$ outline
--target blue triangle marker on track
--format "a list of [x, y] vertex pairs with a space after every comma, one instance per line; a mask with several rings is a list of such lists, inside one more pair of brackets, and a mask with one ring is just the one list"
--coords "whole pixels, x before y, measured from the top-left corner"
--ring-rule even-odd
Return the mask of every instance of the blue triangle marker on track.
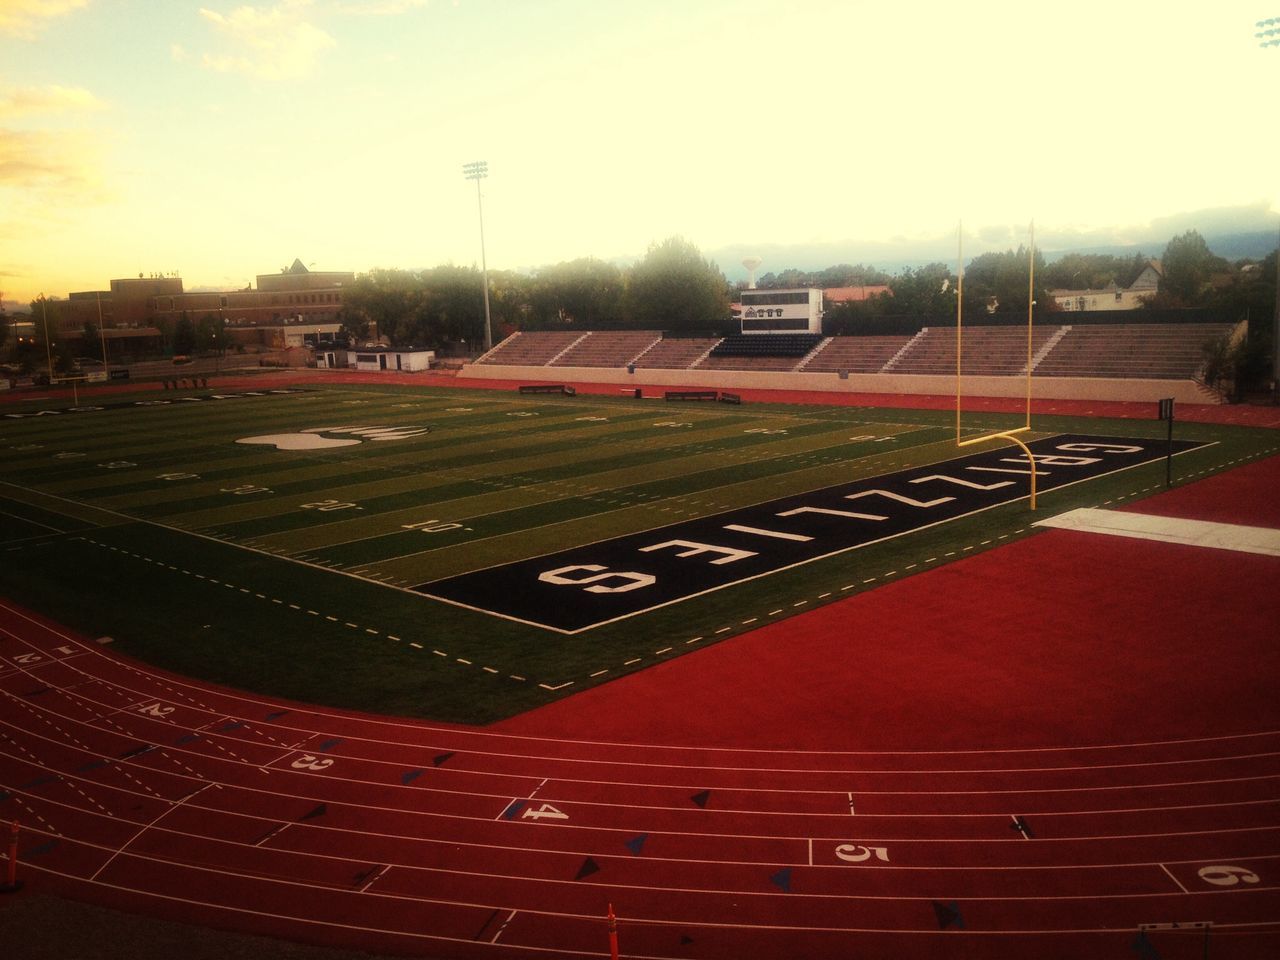
[[641, 834], [625, 842], [625, 846], [635, 855], [639, 856], [649, 834]]
[[321, 743], [316, 749], [322, 753], [331, 749], [342, 742], [342, 738], [332, 738]]
[[434, 766], [438, 767], [450, 759], [455, 756], [455, 752], [448, 752], [446, 753], [440, 754], [434, 757], [432, 762]]
[[701, 808], [705, 808], [708, 802], [711, 792], [710, 790], [705, 790], [690, 797], [690, 800]]
[[184, 745], [199, 739], [198, 734], [192, 733], [188, 733], [176, 740], [174, 745]]
[[521, 799], [514, 799], [507, 807], [501, 815], [503, 819], [510, 820], [514, 819], [524, 805], [525, 801]]
[[58, 846], [58, 840], [54, 839], [40, 845], [26, 850], [23, 855], [27, 858], [43, 855], [50, 852]]
[[1162, 956], [1147, 937], [1145, 931], [1140, 930], [1137, 936], [1130, 946], [1143, 960], [1163, 960]]
[[406, 771], [401, 777], [401, 781], [402, 785], [407, 785], [422, 775], [425, 771], [420, 769]]
[[591, 858], [587, 856], [574, 878], [576, 880], [581, 880], [599, 871], [601, 867]]
[[17, 789], [22, 790], [29, 790], [50, 783], [58, 781], [62, 778], [58, 775], [43, 775], [22, 785]]
[[289, 710], [281, 710], [268, 714], [265, 718], [266, 721], [274, 721], [284, 716], [290, 712]]
[[327, 805], [322, 803], [298, 819], [302, 821], [308, 820], [325, 815], [327, 812]]
[[958, 903], [954, 901], [949, 904], [944, 904], [937, 901], [931, 901], [939, 929], [944, 929], [953, 925], [959, 929], [966, 928], [958, 907]]
[[780, 870], [769, 878], [771, 882], [785, 892], [790, 892], [792, 870], [789, 866]]

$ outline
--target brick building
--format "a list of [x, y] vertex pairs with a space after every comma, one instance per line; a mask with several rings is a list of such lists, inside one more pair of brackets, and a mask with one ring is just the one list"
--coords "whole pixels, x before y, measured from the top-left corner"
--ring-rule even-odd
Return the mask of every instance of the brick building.
[[[100, 330], [112, 356], [157, 349], [183, 317], [196, 324], [207, 317], [221, 320], [232, 344], [279, 349], [330, 338], [341, 329], [337, 316], [342, 303], [343, 290], [354, 281], [354, 271], [311, 271], [296, 258], [291, 267], [278, 273], [257, 275], [255, 285], [239, 290], [186, 292], [179, 276], [154, 276], [111, 280], [109, 290], [74, 292], [65, 300], [52, 300], [48, 302], [50, 324], [56, 324], [62, 337], [71, 340], [82, 336], [87, 323]], [[38, 326], [41, 316], [32, 316]]]

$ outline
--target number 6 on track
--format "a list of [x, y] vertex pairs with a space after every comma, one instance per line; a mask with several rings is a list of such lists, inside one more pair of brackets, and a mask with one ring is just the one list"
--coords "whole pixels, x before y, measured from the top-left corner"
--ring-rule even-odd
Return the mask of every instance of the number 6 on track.
[[1200, 868], [1198, 875], [1201, 879], [1208, 883], [1219, 886], [1234, 886], [1242, 882], [1248, 884], [1257, 884], [1260, 880], [1258, 875], [1243, 867], [1231, 865], [1214, 865]]

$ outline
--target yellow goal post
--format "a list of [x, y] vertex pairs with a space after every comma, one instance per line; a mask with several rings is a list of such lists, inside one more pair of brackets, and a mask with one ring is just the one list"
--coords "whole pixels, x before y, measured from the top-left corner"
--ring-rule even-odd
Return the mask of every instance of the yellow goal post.
[[1027, 353], [1025, 367], [1025, 418], [1023, 426], [984, 434], [976, 437], [962, 438], [962, 338], [964, 270], [962, 225], [958, 229], [958, 266], [956, 296], [956, 445], [961, 448], [996, 439], [1011, 441], [1022, 449], [1030, 467], [1030, 509], [1036, 510], [1037, 488], [1037, 475], [1035, 459], [1028, 447], [1017, 435], [1031, 431], [1031, 399], [1032, 395], [1031, 372], [1033, 357], [1034, 271], [1034, 221], [1030, 224], [1028, 301], [1027, 314]]

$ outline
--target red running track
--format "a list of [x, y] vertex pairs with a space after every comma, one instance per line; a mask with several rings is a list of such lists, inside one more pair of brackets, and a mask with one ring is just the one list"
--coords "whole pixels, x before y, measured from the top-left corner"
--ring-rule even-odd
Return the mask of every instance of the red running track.
[[[489, 729], [402, 722], [243, 695], [161, 673], [8, 603], [0, 604], [0, 818], [23, 821], [20, 861], [29, 888], [201, 924], [384, 952], [457, 957], [586, 957], [606, 954], [605, 908], [616, 905], [624, 956], [664, 958], [1141, 957], [1140, 925], [1210, 921], [1213, 958], [1270, 958], [1280, 954], [1280, 659], [1274, 640], [1278, 560], [1054, 530], [906, 579], [621, 679]], [[1140, 509], [1267, 525], [1280, 457], [1142, 501]], [[1145, 934], [1162, 958], [1202, 956], [1202, 930]]]

